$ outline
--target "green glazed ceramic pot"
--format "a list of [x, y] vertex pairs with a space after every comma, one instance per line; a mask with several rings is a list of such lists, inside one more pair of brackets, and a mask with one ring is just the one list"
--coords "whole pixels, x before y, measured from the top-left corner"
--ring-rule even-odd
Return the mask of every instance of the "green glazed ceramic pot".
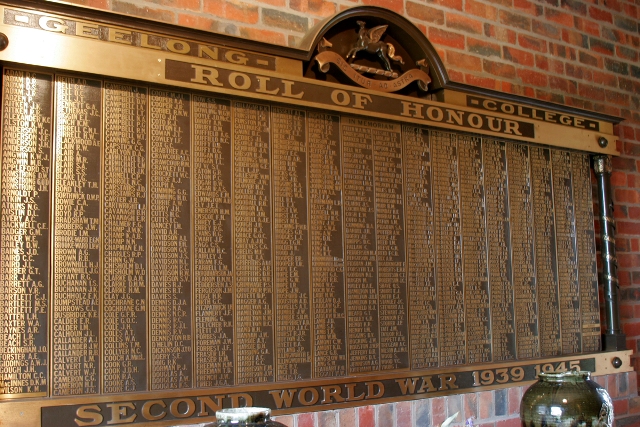
[[523, 427], [613, 427], [613, 405], [611, 399], [606, 390], [590, 379], [590, 372], [584, 371], [570, 371], [568, 372], [540, 373], [538, 382], [532, 385], [523, 396], [520, 408], [520, 415]]

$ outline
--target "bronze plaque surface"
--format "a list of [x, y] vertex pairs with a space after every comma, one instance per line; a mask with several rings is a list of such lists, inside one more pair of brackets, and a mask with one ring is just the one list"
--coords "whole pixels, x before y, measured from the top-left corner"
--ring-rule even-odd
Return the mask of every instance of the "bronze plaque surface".
[[[503, 384], [528, 378], [536, 359], [589, 353], [599, 350], [599, 320], [588, 154], [371, 118], [228, 96], [6, 67], [3, 72], [1, 193], [2, 197], [0, 314], [5, 325], [0, 356], [2, 398], [37, 398], [42, 406], [57, 406], [50, 397], [84, 398], [75, 415], [81, 423], [100, 418], [99, 426], [111, 421], [94, 402], [128, 399], [127, 405], [108, 407], [124, 419], [138, 409], [140, 421], [153, 422], [161, 408], [176, 419], [207, 416], [216, 407], [258, 403], [282, 409], [365, 403], [372, 399], [414, 398], [418, 394], [455, 392], [458, 388]], [[469, 366], [509, 366], [504, 382], [493, 383]], [[186, 392], [193, 400], [156, 400]], [[56, 418], [49, 410], [43, 421]]]

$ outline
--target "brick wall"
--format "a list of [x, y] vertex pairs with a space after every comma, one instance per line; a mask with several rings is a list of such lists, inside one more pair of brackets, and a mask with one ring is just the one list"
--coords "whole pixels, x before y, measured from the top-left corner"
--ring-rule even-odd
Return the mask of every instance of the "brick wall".
[[[619, 139], [617, 146], [622, 155], [612, 161], [615, 169], [613, 176], [621, 298], [621, 314], [629, 349], [640, 350], [640, 0], [364, 0], [360, 1], [287, 0], [66, 0], [68, 2], [281, 45], [295, 45], [318, 21], [347, 7], [362, 4], [383, 6], [407, 17], [424, 32], [437, 49], [452, 80], [478, 86], [578, 107], [623, 117], [625, 121], [615, 129]], [[456, 408], [464, 408], [465, 416], [472, 414], [485, 425], [506, 426], [517, 425], [513, 399], [519, 399], [521, 390], [514, 388], [507, 392], [497, 391], [379, 406], [286, 417], [282, 420], [292, 427], [348, 425], [362, 427], [374, 425], [384, 426], [431, 425], [441, 421]], [[636, 399], [636, 376], [627, 380], [628, 390], [616, 399], [617, 418], [640, 411], [640, 402]], [[640, 358], [633, 358], [636, 370], [640, 372]], [[617, 386], [608, 389], [619, 395]], [[507, 410], [498, 405], [506, 400]]]
[[[338, 410], [282, 416], [274, 418], [289, 427], [406, 427], [415, 426], [424, 427], [439, 426], [445, 419], [459, 411], [459, 414], [452, 426], [464, 426], [467, 419], [472, 418], [473, 427], [521, 427], [519, 412], [520, 401], [527, 387], [513, 387], [506, 389], [469, 393], [460, 395], [353, 408]], [[632, 372], [598, 377], [594, 379], [609, 391], [613, 401], [617, 427], [640, 425], [636, 418], [631, 415], [640, 411], [638, 400], [633, 398], [637, 395], [636, 373]]]

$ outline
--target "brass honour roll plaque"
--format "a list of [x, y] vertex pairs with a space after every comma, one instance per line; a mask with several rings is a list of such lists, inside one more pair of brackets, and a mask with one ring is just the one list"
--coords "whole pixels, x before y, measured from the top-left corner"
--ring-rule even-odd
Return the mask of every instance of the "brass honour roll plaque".
[[[506, 104], [481, 103], [489, 112], [416, 99], [411, 91], [427, 90], [431, 80], [424, 62], [417, 69], [378, 72], [379, 94], [332, 81], [285, 74], [277, 57], [230, 51], [144, 32], [3, 6], [4, 30], [49, 32], [67, 44], [79, 37], [97, 49], [122, 49], [125, 56], [146, 49], [160, 55], [161, 77], [124, 76], [109, 67], [106, 74], [22, 60], [9, 50], [2, 69], [0, 315], [2, 322], [0, 349], [0, 415], [20, 425], [104, 426], [114, 424], [166, 425], [211, 420], [217, 408], [248, 405], [267, 406], [283, 413], [424, 397], [532, 381], [539, 372], [565, 368], [597, 369], [595, 354], [601, 346], [589, 153], [536, 140], [549, 127], [583, 126], [577, 118], [540, 125], [531, 118], [514, 118]], [[338, 49], [326, 39], [317, 45], [324, 61], [342, 65]], [[366, 86], [367, 65], [354, 66], [343, 72]], [[390, 68], [412, 52], [400, 48], [398, 33]], [[394, 83], [407, 93], [387, 94]]]

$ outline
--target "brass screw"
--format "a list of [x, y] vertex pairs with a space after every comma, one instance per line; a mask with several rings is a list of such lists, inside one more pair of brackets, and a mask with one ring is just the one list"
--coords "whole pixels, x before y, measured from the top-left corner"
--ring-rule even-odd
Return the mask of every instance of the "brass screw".
[[5, 50], [8, 46], [9, 42], [8, 38], [4, 33], [0, 33], [0, 51], [1, 51]]

